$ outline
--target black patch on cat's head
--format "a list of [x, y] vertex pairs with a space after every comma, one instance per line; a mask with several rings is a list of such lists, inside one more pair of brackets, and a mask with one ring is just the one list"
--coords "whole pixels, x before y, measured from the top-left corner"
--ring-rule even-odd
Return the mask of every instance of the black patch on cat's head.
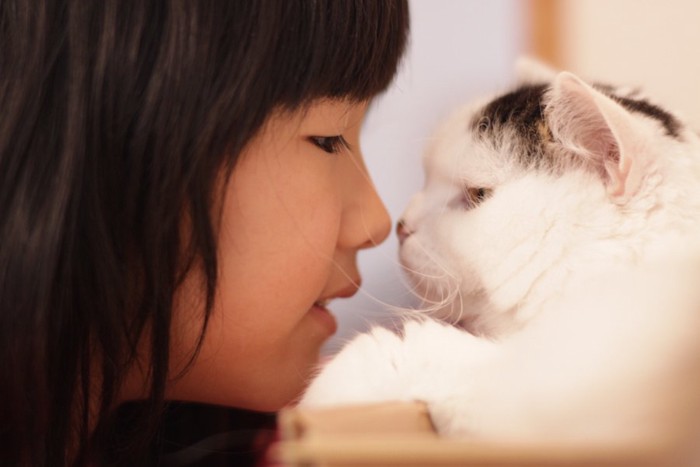
[[[518, 141], [514, 141], [520, 148], [516, 155], [524, 165], [531, 166], [552, 165], [547, 163], [546, 143], [553, 140], [544, 116], [544, 97], [549, 88], [549, 84], [532, 84], [520, 87], [491, 101], [470, 122], [471, 130], [482, 139], [486, 139], [498, 144], [499, 137], [506, 128], [514, 132]], [[681, 123], [670, 113], [644, 99], [616, 95], [613, 86], [598, 84], [594, 87], [617, 102], [630, 112], [641, 114], [658, 121], [664, 128], [667, 135], [680, 140]]]
[[663, 126], [667, 135], [676, 139], [680, 139], [680, 132], [681, 124], [674, 116], [657, 106], [642, 99], [639, 100], [625, 97], [610, 96], [629, 111], [643, 114], [660, 122]]
[[543, 84], [524, 86], [499, 97], [487, 104], [472, 124], [472, 128], [481, 132], [487, 129], [482, 125], [484, 121], [490, 122], [489, 129], [495, 129], [499, 127], [510, 126], [516, 128], [530, 128], [543, 120], [542, 101], [547, 86]]
[[682, 124], [670, 113], [658, 106], [644, 99], [637, 99], [630, 96], [621, 96], [617, 94], [614, 87], [606, 84], [596, 83], [594, 88], [603, 93], [618, 103], [631, 112], [639, 113], [656, 120], [664, 127], [667, 135], [676, 139], [680, 139], [680, 131]]
[[546, 126], [543, 111], [543, 98], [548, 87], [546, 84], [522, 86], [493, 100], [484, 107], [481, 112], [477, 113], [470, 123], [471, 130], [482, 138], [497, 141], [496, 135], [506, 128], [513, 130], [519, 139], [518, 143], [522, 145], [522, 150], [518, 152], [522, 162], [528, 165], [537, 165], [542, 159], [544, 155], [544, 143], [542, 130], [546, 129], [546, 135], [549, 136], [549, 132]]

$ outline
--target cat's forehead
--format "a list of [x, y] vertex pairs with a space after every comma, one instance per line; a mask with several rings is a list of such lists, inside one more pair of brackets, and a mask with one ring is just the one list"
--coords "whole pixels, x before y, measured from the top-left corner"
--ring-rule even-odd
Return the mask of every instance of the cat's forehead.
[[551, 134], [547, 125], [544, 113], [546, 95], [549, 85], [543, 83], [523, 85], [512, 91], [494, 98], [474, 112], [469, 121], [469, 129], [475, 139], [489, 145], [502, 152], [506, 150], [514, 162], [526, 167], [535, 167], [542, 164], [546, 154], [545, 147], [547, 143], [551, 141]]
[[509, 150], [503, 145], [509, 145], [514, 136], [507, 130], [501, 134], [501, 143], [498, 147], [491, 141], [484, 139], [472, 126], [473, 119], [482, 112], [483, 108], [490, 100], [482, 100], [459, 109], [443, 122], [434, 135], [428, 149], [424, 155], [424, 168], [429, 180], [451, 183], [457, 182], [487, 186], [496, 184], [499, 179], [507, 175], [513, 164]]
[[505, 128], [512, 128], [517, 130], [521, 133], [525, 133], [540, 124], [544, 119], [544, 96], [548, 87], [544, 84], [522, 86], [511, 92], [502, 95], [492, 100], [474, 112], [469, 123], [471, 131], [476, 134], [492, 136], [494, 132], [501, 131]]

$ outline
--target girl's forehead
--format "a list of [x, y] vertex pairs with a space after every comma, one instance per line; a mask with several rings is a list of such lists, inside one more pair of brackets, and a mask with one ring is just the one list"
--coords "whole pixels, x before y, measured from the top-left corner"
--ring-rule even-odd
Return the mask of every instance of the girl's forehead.
[[368, 101], [363, 101], [359, 102], [355, 101], [341, 100], [324, 99], [315, 102], [310, 105], [306, 117], [308, 119], [326, 121], [331, 124], [337, 124], [344, 128], [352, 126], [359, 125], [364, 117], [369, 103]]
[[291, 123], [294, 122], [301, 125], [326, 126], [331, 126], [336, 128], [340, 131], [346, 128], [352, 127], [361, 124], [369, 105], [369, 101], [353, 101], [345, 99], [318, 99], [294, 111], [289, 111], [278, 114], [272, 117], [279, 122]]

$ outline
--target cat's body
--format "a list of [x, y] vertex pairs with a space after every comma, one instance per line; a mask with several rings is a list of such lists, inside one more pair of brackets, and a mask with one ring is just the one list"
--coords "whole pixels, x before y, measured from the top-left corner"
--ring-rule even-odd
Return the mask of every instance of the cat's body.
[[697, 408], [700, 366], [700, 137], [669, 113], [635, 95], [606, 87], [591, 87], [569, 73], [541, 76], [519, 86], [515, 91], [455, 113], [438, 132], [425, 158], [426, 184], [407, 209], [400, 227], [401, 259], [428, 308], [458, 328], [429, 320], [408, 323], [400, 336], [379, 328], [352, 341], [321, 373], [311, 385], [301, 404], [316, 405], [414, 399], [426, 401], [438, 429], [444, 434], [496, 440], [580, 442], [655, 439], [679, 426], [687, 426]]

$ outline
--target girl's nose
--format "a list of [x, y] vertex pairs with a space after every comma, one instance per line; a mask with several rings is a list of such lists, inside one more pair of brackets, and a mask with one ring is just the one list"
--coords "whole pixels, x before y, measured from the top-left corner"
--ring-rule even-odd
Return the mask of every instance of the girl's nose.
[[390, 216], [384, 204], [373, 187], [371, 189], [371, 200], [366, 210], [366, 233], [367, 239], [361, 248], [369, 248], [381, 244], [389, 235], [392, 229], [392, 224]]
[[392, 228], [391, 220], [387, 210], [372, 184], [370, 182], [361, 193], [355, 191], [355, 201], [351, 207], [347, 208], [344, 214], [343, 225], [340, 242], [342, 247], [354, 249], [361, 249], [370, 248], [383, 242], [388, 236]]

